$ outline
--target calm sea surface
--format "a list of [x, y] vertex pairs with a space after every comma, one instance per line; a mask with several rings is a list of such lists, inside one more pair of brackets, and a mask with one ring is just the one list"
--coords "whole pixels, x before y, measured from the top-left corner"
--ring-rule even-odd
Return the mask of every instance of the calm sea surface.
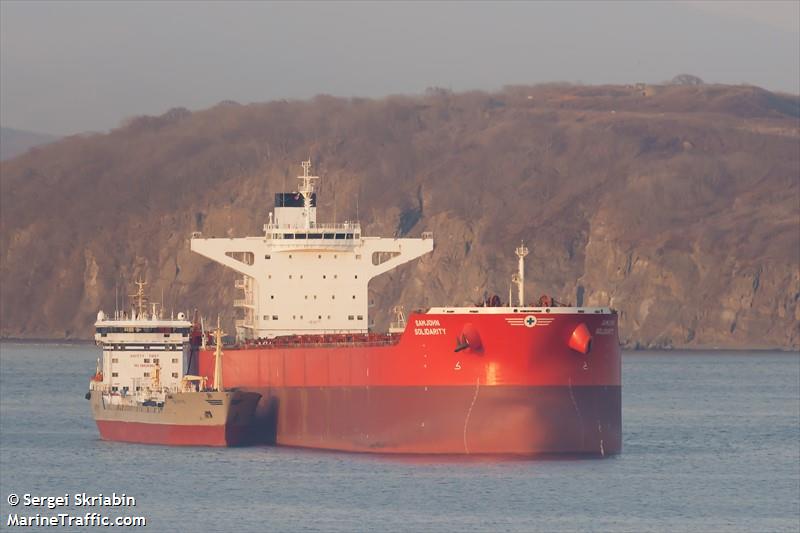
[[[7, 526], [9, 513], [52, 515], [64, 512], [82, 516], [89, 510], [112, 516], [145, 516], [148, 531], [686, 531], [800, 531], [800, 354], [625, 353], [623, 398], [624, 450], [620, 456], [604, 459], [552, 459], [397, 457], [307, 451], [266, 447], [232, 449], [174, 448], [102, 442], [83, 397], [99, 351], [92, 346], [68, 346], [1, 344], [0, 359], [0, 530], [17, 530]], [[123, 493], [136, 497], [135, 508], [37, 508], [8, 505], [9, 494], [53, 496], [77, 493]]]

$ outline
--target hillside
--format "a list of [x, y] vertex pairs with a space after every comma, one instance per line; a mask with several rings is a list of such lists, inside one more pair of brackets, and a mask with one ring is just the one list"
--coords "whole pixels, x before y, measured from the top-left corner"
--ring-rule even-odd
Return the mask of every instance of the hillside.
[[400, 302], [407, 308], [477, 302], [486, 291], [507, 295], [510, 276], [515, 267], [514, 247], [523, 239], [529, 246], [526, 294], [552, 294], [563, 301], [612, 306], [620, 311], [622, 341], [630, 347], [800, 347], [800, 99], [746, 86], [582, 86], [548, 85], [457, 94], [435, 89], [416, 97], [395, 96], [380, 100], [317, 97], [309, 101], [282, 101], [245, 105], [227, 102], [197, 113], [176, 108], [159, 117], [139, 117], [107, 134], [69, 137], [0, 164], [0, 246], [0, 334], [5, 337], [89, 338], [97, 309], [113, 309], [116, 286], [124, 296], [139, 274], [151, 282], [152, 296], [174, 309], [200, 308], [206, 316], [233, 317], [234, 275], [189, 251], [188, 238], [194, 230], [209, 236], [258, 235], [271, 207], [272, 192], [294, 187], [300, 161], [311, 156], [321, 181], [319, 221], [355, 219], [357, 210], [367, 235], [435, 233], [435, 252], [374, 281], [371, 288], [376, 304], [372, 311], [378, 327], [387, 323], [390, 306]]
[[0, 160], [6, 160], [21, 154], [34, 147], [55, 141], [58, 137], [52, 135], [33, 132], [2, 127], [0, 130]]

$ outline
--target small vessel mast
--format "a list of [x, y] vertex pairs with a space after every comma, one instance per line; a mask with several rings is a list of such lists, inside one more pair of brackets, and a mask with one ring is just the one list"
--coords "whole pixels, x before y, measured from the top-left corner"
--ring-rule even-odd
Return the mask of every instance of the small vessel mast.
[[216, 347], [215, 352], [215, 369], [214, 378], [215, 390], [219, 392], [223, 390], [222, 360], [222, 339], [223, 333], [220, 326], [220, 319], [218, 315], [217, 327], [214, 333], [215, 337], [215, 343]]
[[519, 247], [516, 248], [515, 252], [519, 259], [518, 268], [518, 272], [516, 275], [514, 280], [518, 286], [518, 297], [519, 301], [518, 305], [524, 306], [524, 283], [525, 279], [524, 272], [524, 260], [529, 252], [528, 248], [524, 245], [524, 241], [522, 241]]

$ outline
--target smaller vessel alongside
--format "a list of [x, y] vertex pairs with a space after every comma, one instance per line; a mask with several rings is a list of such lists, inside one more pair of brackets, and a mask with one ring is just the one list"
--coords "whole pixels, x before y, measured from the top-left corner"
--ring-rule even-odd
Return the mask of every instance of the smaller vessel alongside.
[[249, 430], [256, 405], [261, 395], [257, 393], [223, 388], [222, 375], [222, 333], [218, 326], [216, 333], [215, 365], [220, 371], [211, 389], [205, 377], [196, 375], [198, 351], [202, 336], [198, 328], [180, 312], [176, 318], [164, 319], [154, 303], [149, 310], [144, 297], [144, 282], [139, 281], [136, 296], [137, 305], [129, 314], [116, 312], [112, 319], [100, 311], [97, 316], [95, 341], [104, 350], [95, 374], [91, 379], [86, 397], [90, 401], [93, 415], [103, 440], [170, 445], [233, 446], [247, 443]]

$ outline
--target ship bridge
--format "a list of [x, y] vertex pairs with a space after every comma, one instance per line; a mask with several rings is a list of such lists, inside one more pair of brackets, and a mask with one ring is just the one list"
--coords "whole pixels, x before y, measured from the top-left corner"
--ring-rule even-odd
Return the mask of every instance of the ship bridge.
[[422, 238], [392, 238], [364, 237], [359, 222], [346, 222], [335, 224], [319, 224], [316, 220], [316, 195], [313, 184], [319, 177], [309, 175], [310, 161], [304, 161], [299, 192], [275, 194], [275, 208], [264, 228], [264, 236], [235, 238], [204, 238], [196, 232], [191, 239], [191, 250], [238, 272], [244, 276], [236, 281], [236, 288], [242, 290], [242, 297], [235, 300], [234, 305], [242, 309], [242, 317], [236, 321], [238, 337], [242, 339], [298, 334], [346, 333], [363, 333], [369, 330], [368, 284], [371, 279], [433, 250], [433, 239], [431, 233], [423, 233]]

